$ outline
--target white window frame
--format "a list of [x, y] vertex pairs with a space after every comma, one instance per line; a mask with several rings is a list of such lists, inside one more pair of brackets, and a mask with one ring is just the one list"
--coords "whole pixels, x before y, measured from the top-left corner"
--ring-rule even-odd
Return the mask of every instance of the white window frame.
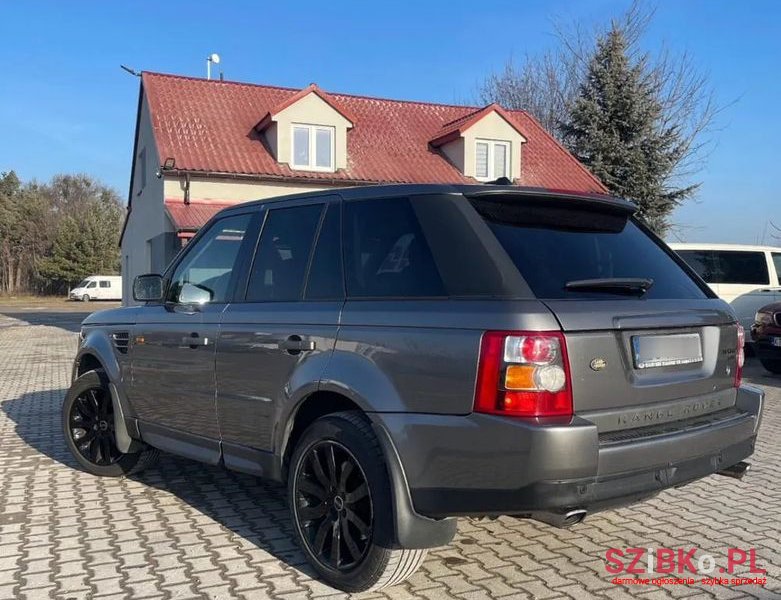
[[[493, 181], [498, 178], [494, 175], [494, 165], [495, 147], [498, 145], [504, 146], [506, 150], [505, 156], [506, 160], [504, 177], [512, 180], [512, 145], [511, 141], [476, 138], [474, 149], [474, 165], [475, 179], [482, 181]], [[477, 160], [477, 143], [487, 144], [488, 148], [487, 161], [487, 177], [479, 177], [477, 174], [478, 169]]]
[[[290, 165], [293, 169], [300, 170], [331, 172], [335, 172], [335, 127], [331, 126], [320, 125], [301, 123], [292, 123], [290, 130]], [[316, 134], [318, 130], [326, 130], [330, 132], [330, 165], [326, 167], [316, 165]], [[295, 128], [300, 128], [307, 129], [309, 133], [309, 163], [305, 165], [295, 163]]]

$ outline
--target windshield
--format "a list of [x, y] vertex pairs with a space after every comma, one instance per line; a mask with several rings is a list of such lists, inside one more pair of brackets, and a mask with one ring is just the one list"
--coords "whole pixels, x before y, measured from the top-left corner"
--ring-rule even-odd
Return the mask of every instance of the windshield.
[[78, 288], [83, 288], [87, 286], [89, 282], [90, 281], [86, 279], [82, 281], [76, 286], [74, 287]]
[[599, 211], [590, 207], [578, 208], [551, 203], [547, 205], [488, 201], [473, 201], [474, 206], [483, 217], [536, 296], [541, 299], [590, 298], [616, 299], [638, 297], [626, 294], [625, 285], [610, 285], [609, 281], [594, 285], [582, 285], [583, 280], [651, 280], [652, 284], [640, 294], [644, 299], [700, 299], [708, 296], [671, 257], [625, 213]]

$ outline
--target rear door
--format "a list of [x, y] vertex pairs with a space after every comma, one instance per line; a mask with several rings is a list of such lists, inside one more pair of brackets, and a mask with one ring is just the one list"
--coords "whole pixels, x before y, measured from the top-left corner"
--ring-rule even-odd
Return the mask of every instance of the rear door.
[[[734, 374], [737, 334], [729, 308], [683, 270], [673, 253], [624, 212], [548, 201], [521, 207], [476, 206], [537, 297], [553, 311], [565, 334], [572, 378], [574, 408], [577, 414], [603, 413], [628, 416], [626, 411], [640, 408], [654, 413], [663, 412], [658, 420], [681, 418], [681, 413], [711, 412], [735, 404]], [[617, 278], [649, 279], [653, 282], [648, 291], [604, 284]], [[590, 289], [583, 280], [600, 280]], [[617, 417], [611, 425], [620, 426]]]
[[107, 300], [112, 298], [111, 289], [111, 281], [107, 279], [100, 279], [98, 285], [99, 299]]
[[320, 197], [268, 209], [248, 278], [245, 294], [227, 308], [222, 317], [217, 356], [217, 407], [226, 463], [246, 457], [239, 447], [271, 451], [274, 431], [280, 424], [279, 414], [288, 407], [292, 396], [301, 393], [293, 373], [298, 371], [306, 373], [302, 380], [311, 387], [302, 393], [314, 391], [327, 357], [334, 347], [344, 294], [341, 262], [339, 197]]

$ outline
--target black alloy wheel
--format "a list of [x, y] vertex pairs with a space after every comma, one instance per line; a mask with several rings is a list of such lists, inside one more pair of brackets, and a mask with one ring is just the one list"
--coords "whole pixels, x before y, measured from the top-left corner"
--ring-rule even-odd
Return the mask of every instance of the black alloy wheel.
[[112, 400], [108, 391], [102, 387], [90, 387], [77, 396], [72, 405], [69, 417], [69, 432], [74, 445], [82, 457], [88, 462], [98, 466], [108, 466], [117, 462], [123, 455], [117, 448], [114, 430], [114, 417]]
[[341, 572], [348, 571], [361, 564], [371, 546], [374, 514], [374, 509], [367, 478], [355, 456], [344, 445], [332, 440], [324, 440], [313, 444], [305, 451], [295, 475], [293, 491], [295, 517], [309, 551], [324, 568]]

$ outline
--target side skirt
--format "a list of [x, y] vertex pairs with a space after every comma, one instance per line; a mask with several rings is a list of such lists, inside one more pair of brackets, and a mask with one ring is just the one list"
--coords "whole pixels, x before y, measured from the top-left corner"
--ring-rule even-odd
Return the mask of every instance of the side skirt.
[[135, 420], [140, 439], [150, 445], [163, 451], [208, 464], [216, 465], [223, 463], [227, 469], [242, 472], [269, 479], [281, 481], [281, 469], [275, 454], [240, 445], [228, 443], [140, 420]]

